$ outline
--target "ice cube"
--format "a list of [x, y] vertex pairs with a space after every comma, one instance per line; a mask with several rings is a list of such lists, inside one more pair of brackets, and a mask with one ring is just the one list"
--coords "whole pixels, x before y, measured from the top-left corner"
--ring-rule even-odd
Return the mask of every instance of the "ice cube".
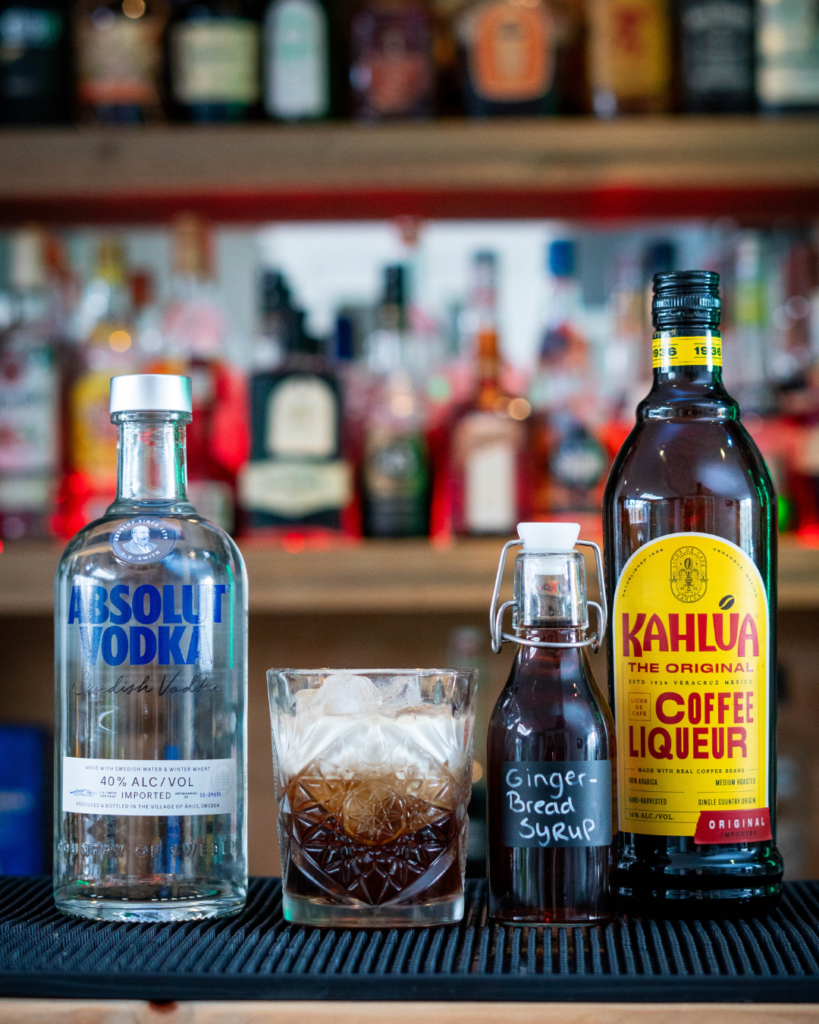
[[295, 694], [295, 708], [297, 714], [304, 714], [315, 710], [316, 706], [316, 699], [320, 692], [320, 690], [307, 687], [299, 690]]
[[327, 715], [348, 715], [359, 716], [377, 714], [381, 708], [381, 697], [378, 689], [369, 677], [347, 673], [338, 673], [326, 677], [311, 708]]
[[422, 705], [422, 696], [418, 677], [414, 676], [397, 676], [392, 678], [388, 684], [381, 689], [381, 698], [384, 709], [393, 712], [400, 712], [410, 708], [415, 708]]

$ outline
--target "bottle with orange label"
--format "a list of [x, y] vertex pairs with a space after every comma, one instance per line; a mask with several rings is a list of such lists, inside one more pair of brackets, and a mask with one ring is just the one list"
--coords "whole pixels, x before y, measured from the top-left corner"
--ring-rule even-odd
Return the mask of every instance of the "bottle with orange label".
[[457, 18], [455, 29], [461, 56], [467, 111], [473, 116], [487, 116], [557, 113], [559, 104], [560, 65], [567, 32], [567, 19], [555, 5], [545, 0], [533, 0], [524, 4], [514, 0], [478, 0], [468, 4]]
[[708, 916], [767, 913], [780, 900], [783, 864], [775, 844], [776, 495], [764, 460], [740, 420], [740, 409], [723, 387], [718, 274], [701, 271], [655, 274], [652, 312], [654, 385], [638, 408], [636, 424], [612, 466], [604, 502], [607, 585], [612, 613], [609, 634], [609, 668], [617, 731], [620, 846], [615, 886], [622, 901], [637, 913]]
[[594, 111], [599, 117], [610, 117], [624, 113], [661, 113], [670, 110], [673, 62], [671, 26], [668, 0], [588, 0], [588, 67]]

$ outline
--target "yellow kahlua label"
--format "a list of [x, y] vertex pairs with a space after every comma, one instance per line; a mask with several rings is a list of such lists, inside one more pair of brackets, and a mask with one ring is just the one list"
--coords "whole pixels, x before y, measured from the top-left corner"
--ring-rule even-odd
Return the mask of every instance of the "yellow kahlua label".
[[613, 651], [618, 754], [619, 823], [621, 831], [654, 835], [695, 837], [696, 842], [723, 843], [769, 839], [768, 776], [769, 619], [767, 593], [756, 565], [739, 547], [722, 538], [700, 533], [677, 533], [646, 543], [632, 555], [619, 577], [613, 605]]
[[704, 366], [711, 368], [722, 366], [722, 351], [721, 336], [716, 334], [691, 337], [673, 337], [667, 332], [662, 332], [654, 336], [652, 344], [652, 366], [662, 370], [682, 366]]

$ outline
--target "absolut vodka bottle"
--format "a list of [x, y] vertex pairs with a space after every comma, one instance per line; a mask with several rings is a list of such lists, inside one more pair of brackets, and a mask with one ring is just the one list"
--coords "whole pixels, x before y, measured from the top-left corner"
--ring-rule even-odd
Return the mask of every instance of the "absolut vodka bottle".
[[70, 914], [104, 920], [177, 921], [220, 916], [240, 911], [246, 899], [245, 771], [247, 590], [243, 559], [229, 536], [199, 516], [186, 496], [185, 425], [191, 418], [190, 378], [167, 375], [128, 375], [111, 380], [111, 418], [118, 428], [118, 492], [106, 514], [80, 531], [66, 547], [55, 580], [56, 683], [55, 832], [55, 902]]

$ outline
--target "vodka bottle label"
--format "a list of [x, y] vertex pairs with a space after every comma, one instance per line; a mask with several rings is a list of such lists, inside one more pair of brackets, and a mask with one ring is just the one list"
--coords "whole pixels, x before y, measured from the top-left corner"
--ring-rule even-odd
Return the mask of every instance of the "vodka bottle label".
[[64, 812], [88, 814], [110, 814], [134, 816], [177, 814], [182, 815], [233, 814], [236, 810], [236, 761], [230, 758], [189, 760], [146, 760], [92, 759], [65, 756], [63, 760], [62, 795]]
[[621, 831], [653, 835], [694, 837], [696, 842], [714, 844], [770, 839], [768, 706], [770, 681], [768, 597], [759, 569], [740, 547], [722, 538], [704, 533], [675, 533], [644, 544], [626, 561], [614, 595], [612, 651], [619, 763], [619, 814]]

